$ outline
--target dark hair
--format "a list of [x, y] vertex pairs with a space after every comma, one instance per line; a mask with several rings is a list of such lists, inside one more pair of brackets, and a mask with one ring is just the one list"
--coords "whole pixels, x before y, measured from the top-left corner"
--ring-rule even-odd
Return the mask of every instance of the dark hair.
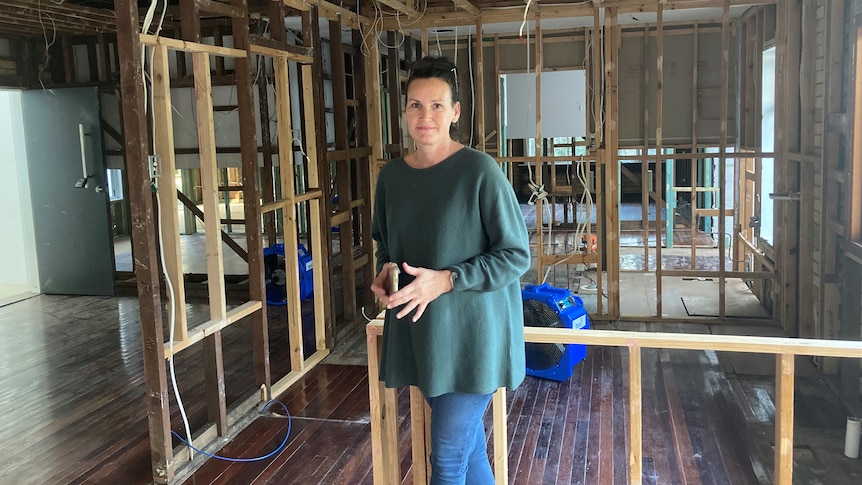
[[446, 81], [449, 85], [451, 90], [453, 106], [458, 100], [458, 94], [457, 73], [455, 64], [448, 58], [444, 57], [435, 57], [427, 56], [411, 64], [409, 74], [405, 89], [405, 98], [409, 87], [413, 80], [420, 79], [437, 78]]

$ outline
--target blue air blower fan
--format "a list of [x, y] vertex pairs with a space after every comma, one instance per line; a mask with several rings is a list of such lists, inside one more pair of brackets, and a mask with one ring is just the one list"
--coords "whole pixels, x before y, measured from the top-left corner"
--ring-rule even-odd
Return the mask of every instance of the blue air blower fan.
[[[527, 285], [522, 291], [524, 318], [524, 326], [532, 327], [582, 329], [589, 329], [589, 319], [581, 298], [573, 295], [568, 289], [555, 288], [543, 283], [543, 285]], [[569, 344], [544, 344], [527, 342], [526, 347], [526, 375], [560, 381], [566, 381], [573, 373], [574, 366], [586, 357], [586, 346]]]
[[[280, 306], [286, 305], [287, 300], [284, 244], [279, 243], [264, 249], [264, 270], [266, 298], [266, 304]], [[297, 251], [299, 270], [299, 277], [300, 299], [304, 301], [313, 295], [312, 261], [311, 256], [303, 245], [299, 243]]]

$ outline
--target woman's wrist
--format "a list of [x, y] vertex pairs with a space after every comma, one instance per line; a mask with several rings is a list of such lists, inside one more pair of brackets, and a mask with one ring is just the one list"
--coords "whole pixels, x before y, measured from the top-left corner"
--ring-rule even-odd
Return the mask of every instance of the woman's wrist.
[[448, 291], [454, 291], [454, 289], [455, 283], [459, 276], [460, 275], [456, 272], [451, 270], [444, 270], [448, 272], [449, 287]]

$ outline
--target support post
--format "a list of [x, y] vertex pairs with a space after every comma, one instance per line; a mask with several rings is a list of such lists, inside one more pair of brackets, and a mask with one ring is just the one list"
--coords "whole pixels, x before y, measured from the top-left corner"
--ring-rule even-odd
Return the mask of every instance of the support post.
[[139, 38], [138, 3], [127, 0], [116, 0], [115, 5], [117, 24], [117, 47], [119, 59], [122, 119], [132, 225], [132, 236], [142, 336], [144, 371], [146, 391], [145, 397], [153, 481], [158, 484], [167, 484], [174, 476], [166, 367], [163, 354], [164, 337], [159, 290], [158, 260], [156, 255], [155, 228], [148, 164], [148, 145], [146, 112], [144, 102], [141, 45]]

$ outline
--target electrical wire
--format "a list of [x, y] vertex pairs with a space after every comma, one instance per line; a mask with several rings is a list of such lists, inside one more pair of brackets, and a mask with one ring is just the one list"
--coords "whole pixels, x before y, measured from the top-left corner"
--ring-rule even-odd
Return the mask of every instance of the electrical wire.
[[372, 318], [368, 317], [366, 313], [365, 312], [365, 306], [362, 306], [361, 309], [361, 313], [363, 317], [368, 321], [366, 322], [372, 322], [373, 320]]
[[[169, 318], [170, 324], [169, 343], [170, 355], [168, 362], [173, 388], [189, 443], [192, 443], [192, 436], [188, 420], [177, 385], [176, 373], [174, 365], [173, 338], [176, 322], [175, 290], [167, 270], [163, 248], [164, 244], [162, 230], [158, 231], [160, 261], [162, 266], [170, 300]], [[149, 73], [147, 70], [147, 66], [143, 61], [146, 51], [146, 47], [142, 45], [142, 64], [141, 68], [145, 78], [152, 84], [153, 80], [152, 72], [155, 49], [152, 50], [149, 61]], [[153, 0], [150, 5], [142, 29], [142, 33], [146, 33], [149, 29], [158, 1]], [[160, 20], [155, 32], [155, 36], [160, 33], [164, 20], [167, 7], [167, 0], [165, 0]], [[156, 200], [157, 208], [157, 219], [159, 227], [163, 226], [162, 216], [163, 212], [158, 196]], [[147, 90], [147, 85], [144, 81], [143, 86], [145, 98], [149, 94], [150, 105], [154, 105], [154, 89]], [[153, 154], [157, 154], [156, 130], [152, 129]], [[154, 179], [153, 184], [158, 191], [158, 179]], [[155, 122], [154, 115], [151, 120], [154, 128]], [[164, 176], [173, 176], [173, 174], [167, 174]]]
[[[576, 248], [583, 243], [585, 236], [586, 228], [591, 224], [593, 209], [593, 200], [589, 185], [587, 173], [587, 162], [582, 154], [577, 162], [576, 175], [584, 190], [581, 197], [581, 204], [584, 208], [584, 216], [578, 224], [576, 228], [574, 242]], [[560, 264], [566, 263], [579, 253], [575, 249], [570, 255], [548, 266], [542, 280], [542, 284], [546, 281], [552, 268]], [[551, 247], [552, 225], [549, 221], [548, 240], [549, 238], [548, 248], [550, 252]], [[591, 251], [591, 241], [587, 238], [586, 243], [588, 252]], [[577, 217], [580, 210], [575, 202], [575, 217]]]
[[290, 414], [286, 406], [278, 400], [269, 400], [261, 410], [260, 414], [264, 413], [271, 403], [277, 403], [282, 407], [288, 420], [288, 424], [287, 431], [280, 445], [274, 450], [262, 456], [246, 458], [239, 458], [227, 457], [207, 452], [195, 447], [180, 436], [179, 434], [172, 430], [171, 433], [182, 443], [194, 451], [209, 457], [225, 461], [234, 462], [252, 462], [265, 460], [277, 454], [284, 449], [288, 441], [291, 432], [292, 422]]
[[[176, 374], [174, 362], [174, 335], [176, 323], [176, 301], [175, 290], [169, 275], [167, 271], [167, 267], [163, 250], [164, 244], [161, 228], [163, 225], [162, 214], [163, 212], [160, 201], [160, 197], [156, 197], [157, 211], [157, 217], [159, 228], [158, 233], [160, 261], [163, 269], [163, 275], [166, 282], [169, 298], [169, 354], [168, 362], [169, 372], [171, 376], [172, 386], [182, 418], [184, 427], [190, 446], [192, 442], [192, 436], [187, 415], [185, 410], [177, 384]], [[172, 176], [171, 173], [166, 176]]]
[[523, 32], [527, 22], [527, 16], [532, 0], [527, 0], [526, 7], [525, 7], [523, 15], [523, 19], [519, 29], [519, 37], [523, 43], [524, 41], [523, 36]]
[[455, 66], [457, 66], [458, 56], [458, 52], [459, 48], [458, 43], [458, 28], [456, 25], [454, 28], [454, 62]]
[[[42, 80], [42, 74], [48, 67], [50, 60], [49, 49], [55, 43], [57, 35], [56, 25], [53, 19], [49, 14], [42, 11], [41, 6], [41, 0], [38, 4], [39, 22], [41, 26], [46, 46], [44, 55], [45, 61], [40, 68], [37, 75], [43, 90], [47, 89], [46, 88]], [[42, 17], [44, 15], [51, 21], [52, 27], [52, 38], [49, 43], [47, 33]]]
[[[467, 39], [468, 61], [469, 74], [471, 90], [471, 102], [470, 135], [470, 141], [469, 146], [474, 147], [475, 111], [476, 100], [475, 91], [476, 93], [473, 69], [471, 35], [468, 30]], [[481, 35], [481, 33], [477, 33], [477, 35]], [[484, 138], [484, 134], [480, 135]]]

